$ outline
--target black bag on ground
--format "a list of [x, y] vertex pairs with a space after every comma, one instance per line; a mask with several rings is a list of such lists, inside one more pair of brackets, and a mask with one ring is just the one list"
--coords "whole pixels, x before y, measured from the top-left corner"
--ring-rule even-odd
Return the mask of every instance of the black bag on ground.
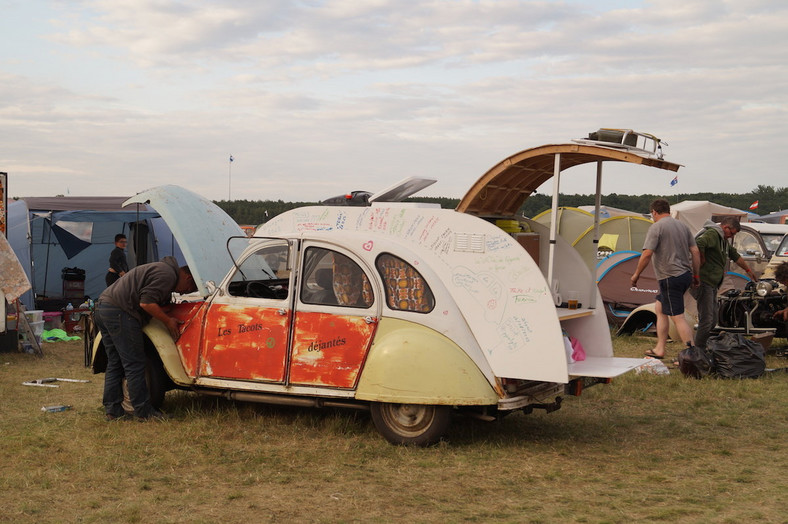
[[691, 346], [681, 350], [678, 354], [678, 358], [679, 368], [683, 375], [694, 378], [702, 378], [710, 374], [713, 370], [713, 363], [710, 355], [705, 349], [695, 346]]
[[765, 353], [762, 345], [747, 338], [741, 334], [723, 332], [718, 335], [708, 339], [707, 346], [714, 363], [714, 370], [721, 378], [758, 378], [765, 372]]

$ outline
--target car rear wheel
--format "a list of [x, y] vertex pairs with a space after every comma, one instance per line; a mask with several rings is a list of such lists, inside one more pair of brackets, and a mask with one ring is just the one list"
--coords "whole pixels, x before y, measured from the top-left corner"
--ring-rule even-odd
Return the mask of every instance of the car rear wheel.
[[371, 403], [371, 416], [376, 429], [390, 442], [394, 444], [425, 446], [438, 442], [447, 429], [451, 418], [452, 407], [448, 406], [383, 403]]

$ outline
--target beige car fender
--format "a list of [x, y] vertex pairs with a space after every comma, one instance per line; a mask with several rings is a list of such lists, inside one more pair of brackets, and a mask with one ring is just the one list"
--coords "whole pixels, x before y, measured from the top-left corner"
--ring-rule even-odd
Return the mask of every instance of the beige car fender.
[[176, 344], [165, 325], [160, 320], [153, 318], [143, 329], [143, 331], [153, 344], [157, 351], [162, 361], [165, 370], [175, 384], [181, 386], [189, 386], [194, 383], [194, 379], [187, 376], [182, 364]]
[[469, 356], [456, 344], [440, 333], [415, 323], [397, 319], [382, 319], [359, 380], [355, 398], [360, 400], [412, 404], [451, 405], [496, 405], [499, 398], [492, 386]]
[[[156, 319], [152, 319], [143, 329], [143, 332], [152, 343], [156, 349], [162, 361], [164, 368], [168, 375], [176, 385], [183, 386], [189, 386], [194, 383], [194, 379], [188, 376], [184, 370], [176, 345], [165, 325]], [[106, 368], [106, 357], [102, 354], [103, 361], [100, 364], [97, 360], [97, 352], [102, 345], [100, 332], [98, 332], [93, 343], [92, 350], [92, 357], [91, 361], [94, 372], [103, 372]]]

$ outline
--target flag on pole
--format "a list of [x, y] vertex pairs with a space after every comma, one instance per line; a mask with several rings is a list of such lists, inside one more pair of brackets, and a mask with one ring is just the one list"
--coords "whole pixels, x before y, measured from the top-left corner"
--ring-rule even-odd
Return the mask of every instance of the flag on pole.
[[675, 186], [678, 182], [678, 177], [676, 176], [671, 180], [670, 185], [671, 186]]
[[750, 210], [754, 210], [758, 208], [759, 202], [758, 200], [757, 200], [753, 202], [749, 207]]
[[229, 157], [229, 162], [233, 162], [234, 160], [233, 156], [231, 154]]

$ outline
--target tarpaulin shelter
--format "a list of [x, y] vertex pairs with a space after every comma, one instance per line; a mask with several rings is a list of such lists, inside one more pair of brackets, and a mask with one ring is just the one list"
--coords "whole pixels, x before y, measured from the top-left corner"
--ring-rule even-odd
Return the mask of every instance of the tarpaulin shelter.
[[[30, 246], [30, 226], [27, 206], [23, 200], [17, 200], [8, 202], [7, 238], [9, 243], [25, 273], [28, 282], [32, 282], [32, 268]], [[35, 309], [32, 288], [29, 288], [17, 298], [30, 310]]]
[[708, 201], [692, 201], [688, 200], [671, 205], [671, 216], [676, 219], [688, 225], [694, 234], [701, 230], [704, 224], [708, 220], [718, 222], [727, 216], [737, 217], [742, 223], [748, 221], [748, 216], [747, 212], [730, 207], [724, 206]]
[[5, 236], [0, 233], [0, 291], [2, 291], [2, 297], [9, 302], [13, 302], [19, 298], [30, 289], [30, 284], [18, 259]]
[[106, 287], [104, 279], [107, 271], [109, 254], [114, 247], [115, 234], [122, 233], [128, 237], [127, 257], [130, 267], [158, 260], [167, 255], [175, 255], [182, 263], [183, 257], [169, 229], [156, 213], [143, 204], [122, 208], [122, 203], [129, 197], [26, 197], [15, 203], [16, 211], [14, 217], [9, 217], [10, 228], [23, 232], [26, 226], [28, 230], [25, 240], [9, 239], [23, 266], [29, 260], [28, 270], [36, 303], [27, 296], [21, 299], [28, 308], [47, 309], [48, 304], [53, 310], [62, 308], [64, 289], [62, 274], [65, 268], [78, 268], [85, 271], [84, 295], [95, 299]]

